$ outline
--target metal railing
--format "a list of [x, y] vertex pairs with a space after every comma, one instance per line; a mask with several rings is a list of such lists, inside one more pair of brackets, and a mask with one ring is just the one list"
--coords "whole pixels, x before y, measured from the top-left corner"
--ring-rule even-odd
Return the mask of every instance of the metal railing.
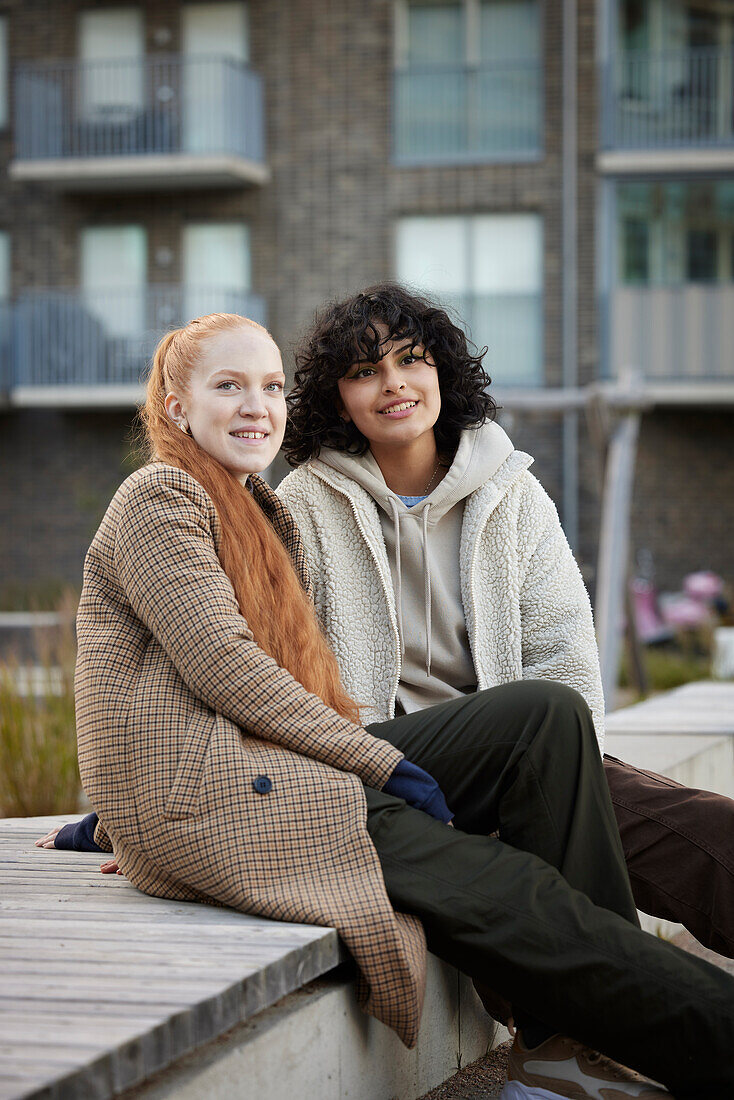
[[474, 66], [448, 67], [413, 67], [395, 72], [393, 92], [393, 147], [395, 160], [402, 164], [449, 163], [476, 160], [507, 160], [530, 159], [541, 155], [543, 139], [543, 69], [538, 61], [515, 60]]
[[16, 158], [20, 160], [130, 156], [158, 154], [232, 154], [258, 162], [264, 161], [264, 127], [261, 77], [234, 59], [215, 57], [158, 56], [154, 58], [92, 62], [22, 63], [15, 71], [15, 128]]
[[455, 316], [472, 341], [480, 348], [486, 345], [488, 349], [483, 364], [494, 384], [516, 387], [525, 386], [539, 387], [544, 385], [543, 362], [543, 299], [541, 293], [463, 294], [449, 294], [444, 292], [437, 295], [445, 306], [454, 311]]
[[70, 385], [77, 386], [134, 385], [140, 384], [157, 341], [167, 331], [193, 317], [216, 311], [239, 313], [261, 323], [265, 321], [264, 301], [260, 296], [246, 292], [209, 287], [152, 285], [140, 290], [72, 291], [44, 290], [23, 292], [13, 305], [12, 350], [9, 387]]
[[655, 53], [642, 50], [628, 51], [605, 69], [603, 81], [602, 137], [605, 148], [659, 148], [726, 145], [734, 142], [734, 49], [696, 48], [686, 50]]
[[609, 346], [605, 361], [605, 376], [615, 378], [630, 369], [643, 381], [682, 382], [734, 380], [734, 284], [706, 285], [689, 283], [678, 286], [641, 287], [637, 286], [619, 287], [612, 291], [606, 304], [607, 318], [604, 327], [608, 334]]

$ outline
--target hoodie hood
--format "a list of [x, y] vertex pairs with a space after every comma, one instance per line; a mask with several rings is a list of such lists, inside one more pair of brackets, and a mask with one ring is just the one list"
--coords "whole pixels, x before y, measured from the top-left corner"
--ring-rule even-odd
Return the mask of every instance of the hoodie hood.
[[[386, 484], [380, 468], [370, 451], [359, 457], [331, 449], [322, 449], [318, 461], [353, 480], [371, 495], [386, 517], [381, 521], [392, 566], [401, 653], [405, 674], [416, 662], [409, 652], [406, 662], [406, 643], [403, 625], [404, 586], [403, 563], [407, 564], [407, 604], [413, 615], [421, 592], [424, 624], [424, 652], [425, 676], [429, 682], [435, 682], [432, 672], [432, 586], [438, 583], [443, 616], [453, 611], [453, 634], [465, 638], [458, 567], [462, 507], [445, 520], [451, 510], [491, 478], [514, 451], [512, 443], [499, 425], [488, 421], [480, 429], [463, 431], [450, 469], [432, 492], [421, 502], [409, 507]], [[464, 677], [472, 667], [467, 640], [462, 642]], [[450, 652], [451, 646], [448, 642], [439, 649], [444, 655]], [[429, 556], [428, 540], [431, 530], [435, 531]], [[407, 709], [415, 709], [406, 698], [402, 700]], [[439, 695], [427, 702], [442, 701]]]
[[455, 505], [488, 481], [512, 453], [514, 448], [508, 436], [500, 426], [493, 422], [486, 422], [480, 429], [464, 429], [450, 469], [432, 492], [420, 503], [410, 508], [387, 486], [379, 466], [370, 452], [357, 456], [327, 448], [322, 449], [317, 460], [352, 479], [370, 494], [382, 510], [392, 518], [396, 510], [421, 515], [427, 527], [434, 525]]

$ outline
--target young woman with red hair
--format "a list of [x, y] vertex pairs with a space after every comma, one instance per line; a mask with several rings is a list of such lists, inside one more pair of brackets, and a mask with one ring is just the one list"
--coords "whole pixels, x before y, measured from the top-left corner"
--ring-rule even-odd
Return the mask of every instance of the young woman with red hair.
[[[359, 965], [364, 1006], [411, 1045], [416, 1041], [423, 991], [425, 947], [510, 999], [529, 1048], [574, 1057], [588, 1092], [537, 1090], [518, 1080], [507, 1082], [505, 1098], [602, 1095], [652, 1100], [669, 1094], [620, 1065], [631, 1065], [667, 1085], [679, 1100], [724, 1097], [734, 1087], [734, 979], [640, 931], [588, 706], [577, 692], [558, 684], [530, 680], [478, 692], [365, 729], [359, 724], [358, 701], [347, 696], [310, 604], [311, 589], [299, 534], [289, 512], [259, 475], [280, 447], [285, 425], [284, 378], [278, 349], [264, 330], [241, 317], [220, 314], [198, 319], [164, 338], [156, 353], [143, 417], [152, 461], [125, 480], [113, 499], [88, 552], [78, 619], [77, 718], [81, 779], [99, 817], [96, 843], [114, 853], [120, 869], [139, 889], [161, 897], [218, 902], [269, 918], [335, 926]], [[420, 765], [425, 756], [442, 760], [442, 788]]]

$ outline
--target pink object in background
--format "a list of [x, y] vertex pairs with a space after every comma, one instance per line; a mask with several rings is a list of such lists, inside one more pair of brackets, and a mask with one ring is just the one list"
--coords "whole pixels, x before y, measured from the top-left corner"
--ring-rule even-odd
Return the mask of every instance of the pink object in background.
[[657, 605], [657, 594], [652, 582], [637, 577], [631, 583], [631, 587], [635, 624], [638, 637], [645, 644], [656, 644], [670, 639], [673, 633], [671, 629], [662, 619]]
[[690, 598], [681, 592], [672, 594], [662, 594], [659, 599], [661, 614], [666, 624], [676, 630], [698, 629], [711, 621], [711, 610], [705, 602]]
[[710, 571], [700, 571], [686, 575], [683, 582], [683, 591], [689, 597], [695, 600], [712, 602], [723, 594], [724, 583], [721, 577]]

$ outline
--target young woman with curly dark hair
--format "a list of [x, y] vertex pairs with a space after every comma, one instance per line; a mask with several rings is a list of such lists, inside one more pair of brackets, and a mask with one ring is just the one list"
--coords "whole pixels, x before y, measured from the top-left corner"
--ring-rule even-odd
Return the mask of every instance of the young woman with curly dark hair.
[[[350, 696], [370, 706], [369, 716], [379, 723], [516, 681], [558, 681], [579, 691], [591, 708], [599, 746], [603, 751], [604, 707], [589, 599], [552, 503], [528, 469], [533, 459], [516, 450], [496, 422], [482, 358], [442, 308], [402, 287], [386, 283], [324, 308], [299, 349], [284, 450], [291, 464], [301, 464], [277, 489], [299, 523], [315, 587], [317, 610]], [[734, 802], [709, 792], [693, 791], [605, 756], [603, 766], [638, 907], [656, 916], [682, 922], [711, 948], [734, 957]], [[527, 1054], [538, 1037], [526, 1030], [511, 1054], [511, 1074], [534, 1091], [514, 1095], [598, 1096], [599, 1081], [585, 1075], [582, 1061], [555, 1038]], [[466, 829], [473, 782], [489, 783], [438, 742], [420, 745], [420, 761], [445, 789], [460, 828]], [[609, 1096], [629, 1094], [616, 1079]], [[559, 744], [557, 763], [573, 769]], [[493, 1015], [510, 1014], [493, 998]], [[607, 868], [597, 867], [600, 887]]]
[[414, 351], [418, 347], [436, 366], [442, 408], [432, 429], [440, 455], [452, 457], [463, 429], [477, 427], [495, 415], [495, 402], [486, 390], [490, 380], [482, 365], [483, 351], [473, 353], [464, 333], [440, 307], [396, 284], [379, 284], [343, 302], [331, 303], [318, 314], [314, 324], [296, 357], [295, 385], [289, 397], [289, 422], [284, 443], [285, 456], [292, 465], [299, 465], [318, 455], [323, 446], [361, 456], [371, 444], [351, 420], [340, 414], [339, 383], [345, 373], [345, 363], [351, 367], [358, 363], [377, 364], [384, 354], [386, 335]]

